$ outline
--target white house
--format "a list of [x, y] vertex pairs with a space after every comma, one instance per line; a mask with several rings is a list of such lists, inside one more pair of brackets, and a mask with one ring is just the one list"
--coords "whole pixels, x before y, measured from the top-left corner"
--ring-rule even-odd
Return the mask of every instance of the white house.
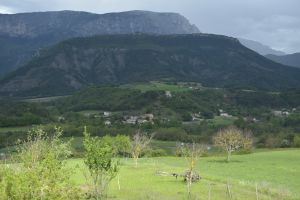
[[105, 111], [104, 113], [103, 111], [103, 116], [106, 117], [107, 117], [111, 116], [111, 112], [109, 112]]
[[280, 111], [276, 110], [271, 112], [273, 113], [273, 114], [278, 117], [288, 116], [291, 114], [287, 111]]
[[136, 116], [130, 116], [130, 117], [125, 119], [124, 123], [129, 124], [137, 124], [138, 120], [138, 117]]
[[165, 91], [165, 94], [167, 98], [172, 98], [172, 95], [170, 91]]
[[103, 123], [107, 126], [110, 126], [111, 125], [111, 121], [107, 120]]

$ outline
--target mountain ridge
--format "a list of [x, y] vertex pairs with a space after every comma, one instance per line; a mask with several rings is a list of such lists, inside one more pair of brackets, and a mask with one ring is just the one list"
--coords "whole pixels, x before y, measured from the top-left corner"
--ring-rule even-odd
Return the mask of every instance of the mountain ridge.
[[295, 53], [293, 54], [289, 54], [280, 56], [278, 55], [271, 55], [273, 54], [266, 55], [267, 58], [274, 61], [275, 62], [286, 65], [295, 67], [300, 68], [300, 53]]
[[61, 11], [39, 12], [0, 15], [0, 35], [4, 35], [14, 37], [35, 37], [49, 34], [49, 30], [52, 33], [58, 29], [62, 32], [66, 31], [71, 34], [71, 37], [90, 36], [98, 34], [125, 34], [139, 32], [143, 33], [164, 34], [177, 34], [196, 33], [200, 31], [195, 25], [191, 25], [185, 17], [177, 13], [165, 13], [146, 11], [134, 10], [136, 11], [130, 11], [100, 14], [78, 11]]
[[1, 81], [0, 92], [7, 95], [45, 95], [52, 94], [59, 95], [76, 91], [82, 88], [93, 85], [118, 84], [159, 80], [180, 81], [192, 81], [201, 83], [205, 86], [212, 87], [221, 87], [269, 90], [278, 90], [296, 87], [300, 87], [300, 70], [295, 68], [281, 65], [271, 61], [240, 44], [237, 39], [224, 36], [209, 34], [167, 35], [157, 35], [135, 34], [133, 35], [107, 35], [69, 39], [43, 51], [27, 65], [14, 72]]
[[98, 14], [79, 11], [53, 11], [49, 12], [40, 12], [13, 14], [0, 14], [0, 41], [2, 45], [0, 47], [0, 77], [9, 72], [25, 64], [37, 53], [39, 49], [49, 46], [61, 41], [75, 37], [82, 37], [103, 34], [121, 34], [138, 33], [136, 32], [151, 34], [177, 34], [200, 33], [199, 29], [193, 25], [183, 16], [177, 13], [162, 13], [147, 11], [129, 11], [118, 13], [114, 13]]
[[269, 54], [280, 55], [284, 55], [287, 53], [273, 49], [270, 47], [266, 45], [256, 41], [252, 40], [250, 40], [242, 38], [238, 38], [241, 43], [248, 48], [264, 56], [268, 55]]

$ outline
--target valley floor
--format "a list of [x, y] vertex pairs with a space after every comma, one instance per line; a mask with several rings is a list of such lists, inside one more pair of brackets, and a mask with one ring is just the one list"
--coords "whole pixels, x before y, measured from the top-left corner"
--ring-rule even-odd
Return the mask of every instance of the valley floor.
[[[235, 155], [230, 163], [224, 162], [224, 157], [213, 157], [201, 158], [197, 164], [197, 168], [202, 178], [199, 183], [194, 183], [192, 187], [192, 193], [196, 199], [209, 199], [209, 190], [210, 192], [211, 200], [236, 199], [241, 200], [256, 200], [256, 184], [258, 191], [257, 193], [260, 200], [293, 200], [300, 199], [300, 150], [280, 150], [278, 151], [259, 152], [246, 155]], [[159, 176], [155, 175], [157, 171], [183, 173], [185, 170], [186, 163], [184, 158], [170, 157], [162, 157], [158, 158], [145, 158], [140, 160], [138, 168], [136, 169], [131, 159], [122, 159], [119, 176], [114, 179], [109, 189], [109, 199], [125, 200], [146, 199], [181, 200], [187, 198], [186, 186], [182, 180], [174, 177]], [[83, 161], [80, 159], [74, 159], [69, 161], [68, 165], [75, 170], [73, 178], [77, 185], [85, 187], [85, 179], [82, 173]], [[232, 196], [231, 199], [228, 194], [229, 190]]]

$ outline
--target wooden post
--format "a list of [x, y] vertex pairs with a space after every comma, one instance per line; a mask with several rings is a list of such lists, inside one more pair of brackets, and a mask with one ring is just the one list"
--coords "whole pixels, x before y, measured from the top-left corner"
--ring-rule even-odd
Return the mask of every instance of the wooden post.
[[120, 181], [119, 174], [117, 175], [118, 189], [121, 190]]
[[258, 188], [258, 184], [256, 182], [256, 200], [259, 200]]
[[229, 183], [227, 180], [227, 192], [230, 199], [232, 199], [232, 196]]
[[209, 189], [208, 196], [208, 200], [211, 200], [211, 183], [209, 183]]

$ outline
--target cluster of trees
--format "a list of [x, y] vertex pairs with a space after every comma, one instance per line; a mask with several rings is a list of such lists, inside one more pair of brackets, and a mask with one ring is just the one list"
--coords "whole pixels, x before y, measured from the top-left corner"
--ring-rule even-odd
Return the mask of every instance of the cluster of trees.
[[17, 102], [9, 100], [6, 101], [2, 100], [4, 101], [0, 101], [0, 127], [22, 126], [45, 123], [45, 122], [49, 122], [51, 117], [49, 111], [43, 106], [37, 103]]
[[127, 88], [126, 89], [115, 86], [116, 87], [110, 86], [112, 87], [92, 87], [77, 93], [69, 97], [57, 100], [53, 104], [62, 112], [70, 111], [93, 110], [108, 110], [113, 111], [136, 110], [141, 109], [145, 107], [150, 103], [151, 104], [157, 100], [163, 93], [162, 91], [150, 91], [143, 93], [139, 90]]

